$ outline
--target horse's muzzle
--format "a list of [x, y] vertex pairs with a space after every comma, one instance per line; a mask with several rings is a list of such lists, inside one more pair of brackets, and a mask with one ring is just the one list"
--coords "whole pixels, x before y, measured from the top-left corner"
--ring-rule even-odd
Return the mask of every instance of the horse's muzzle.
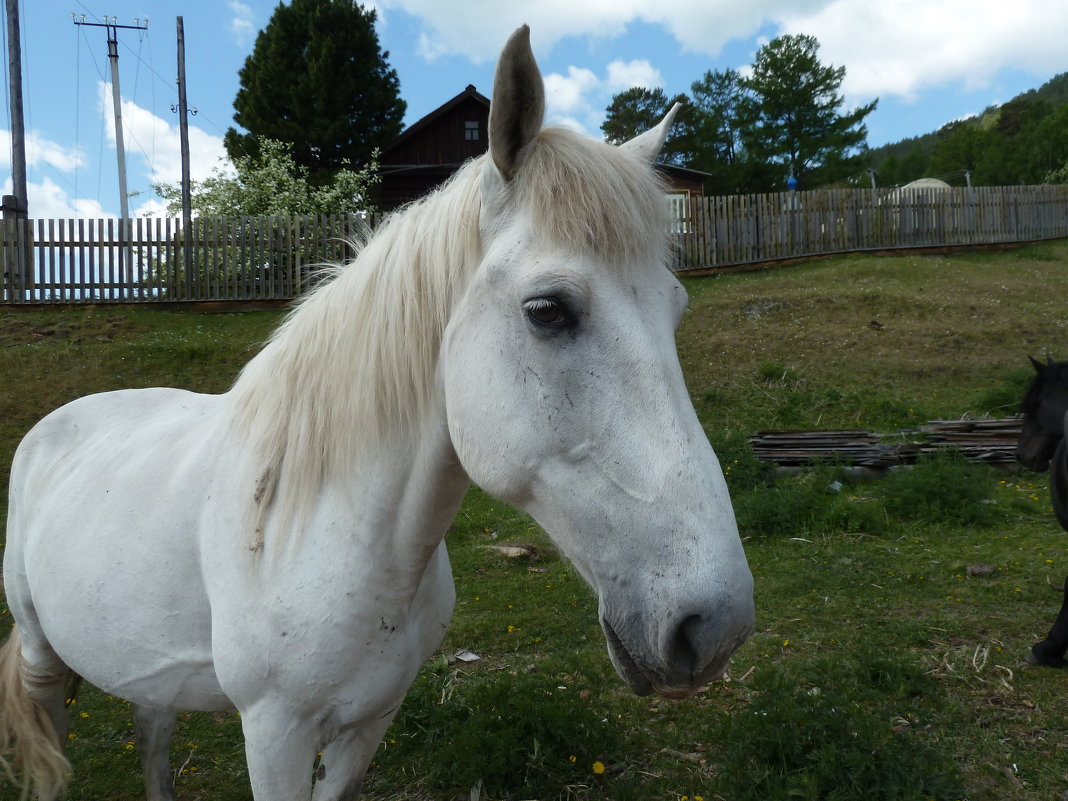
[[680, 616], [677, 622], [664, 630], [656, 643], [645, 643], [632, 634], [641, 627], [620, 625], [618, 629], [604, 613], [600, 621], [606, 637], [610, 657], [617, 671], [636, 695], [656, 694], [677, 699], [689, 697], [705, 685], [724, 676], [731, 656], [750, 635], [754, 624], [751, 603], [748, 609], [729, 617], [693, 614]]

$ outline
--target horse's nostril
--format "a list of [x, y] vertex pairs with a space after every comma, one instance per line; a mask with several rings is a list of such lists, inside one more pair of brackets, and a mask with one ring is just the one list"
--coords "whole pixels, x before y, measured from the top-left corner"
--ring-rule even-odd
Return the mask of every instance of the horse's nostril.
[[671, 661], [678, 669], [686, 671], [692, 675], [700, 668], [699, 662], [700, 646], [705, 637], [704, 630], [706, 626], [704, 619], [700, 615], [692, 614], [683, 619], [676, 630], [670, 646], [670, 655]]

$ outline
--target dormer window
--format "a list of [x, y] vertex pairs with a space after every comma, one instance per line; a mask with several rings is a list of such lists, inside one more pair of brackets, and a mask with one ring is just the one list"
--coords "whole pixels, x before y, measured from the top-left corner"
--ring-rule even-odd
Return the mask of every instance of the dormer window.
[[464, 122], [464, 139], [467, 141], [479, 141], [480, 137], [479, 132], [479, 122], [476, 120], [470, 120]]

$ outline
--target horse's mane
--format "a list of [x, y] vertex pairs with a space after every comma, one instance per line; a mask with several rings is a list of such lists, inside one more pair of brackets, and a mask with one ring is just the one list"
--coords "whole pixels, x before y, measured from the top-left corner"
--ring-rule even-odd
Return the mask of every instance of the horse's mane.
[[[255, 491], [258, 529], [269, 506], [281, 502], [283, 516], [291, 518], [310, 507], [327, 477], [351, 470], [358, 454], [387, 442], [393, 447], [417, 428], [430, 400], [440, 343], [454, 303], [482, 258], [479, 187], [486, 155], [465, 164], [442, 188], [384, 220], [350, 264], [331, 268], [333, 276], [301, 299], [261, 352], [243, 369], [232, 390], [236, 422], [254, 448], [259, 481]], [[565, 130], [548, 128], [540, 132], [508, 188], [517, 213], [527, 213], [536, 242], [591, 254], [610, 262], [657, 259], [665, 255], [668, 227], [662, 187], [650, 166], [629, 153]]]
[[1036, 374], [1030, 383], [1021, 401], [1021, 412], [1028, 417], [1037, 413], [1042, 400], [1050, 387], [1063, 393], [1068, 390], [1068, 361], [1051, 362], [1043, 366], [1042, 372]]

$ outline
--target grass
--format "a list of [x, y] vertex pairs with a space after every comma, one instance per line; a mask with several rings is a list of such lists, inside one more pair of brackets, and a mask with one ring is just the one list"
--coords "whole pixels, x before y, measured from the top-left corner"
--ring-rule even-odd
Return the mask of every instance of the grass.
[[[935, 418], [1011, 412], [1030, 374], [1026, 355], [1063, 357], [1068, 311], [1068, 243], [1058, 241], [1012, 252], [939, 258], [851, 256], [779, 269], [686, 281], [692, 307], [677, 338], [694, 405], [724, 464], [756, 583], [757, 630], [733, 660], [729, 679], [682, 703], [630, 696], [608, 663], [591, 593], [529, 518], [473, 489], [447, 536], [457, 584], [457, 612], [440, 654], [424, 668], [378, 754], [364, 793], [370, 799], [466, 800], [477, 785], [484, 799], [726, 799], [951, 799], [1046, 801], [1068, 789], [1066, 673], [1022, 665], [1029, 646], [1045, 634], [1061, 602], [1057, 587], [1068, 572], [1068, 538], [1052, 517], [1044, 476], [1000, 474], [943, 456], [881, 481], [850, 480], [830, 465], [784, 478], [770, 477], [744, 446], [749, 432], [774, 427], [863, 427], [887, 433]], [[0, 470], [6, 470], [17, 440], [39, 415], [76, 395], [117, 387], [165, 384], [221, 392], [279, 318], [275, 313], [212, 316], [147, 309], [0, 312]], [[69, 799], [136, 799], [142, 796], [128, 705], [87, 688], [76, 705], [70, 750], [75, 772]], [[183, 714], [172, 750], [180, 799], [250, 799], [236, 715]], [[506, 559], [485, 546], [504, 541], [530, 542], [538, 551], [533, 559]], [[460, 648], [480, 655], [475, 663], [450, 662]], [[18, 795], [0, 787], [2, 801]]]

